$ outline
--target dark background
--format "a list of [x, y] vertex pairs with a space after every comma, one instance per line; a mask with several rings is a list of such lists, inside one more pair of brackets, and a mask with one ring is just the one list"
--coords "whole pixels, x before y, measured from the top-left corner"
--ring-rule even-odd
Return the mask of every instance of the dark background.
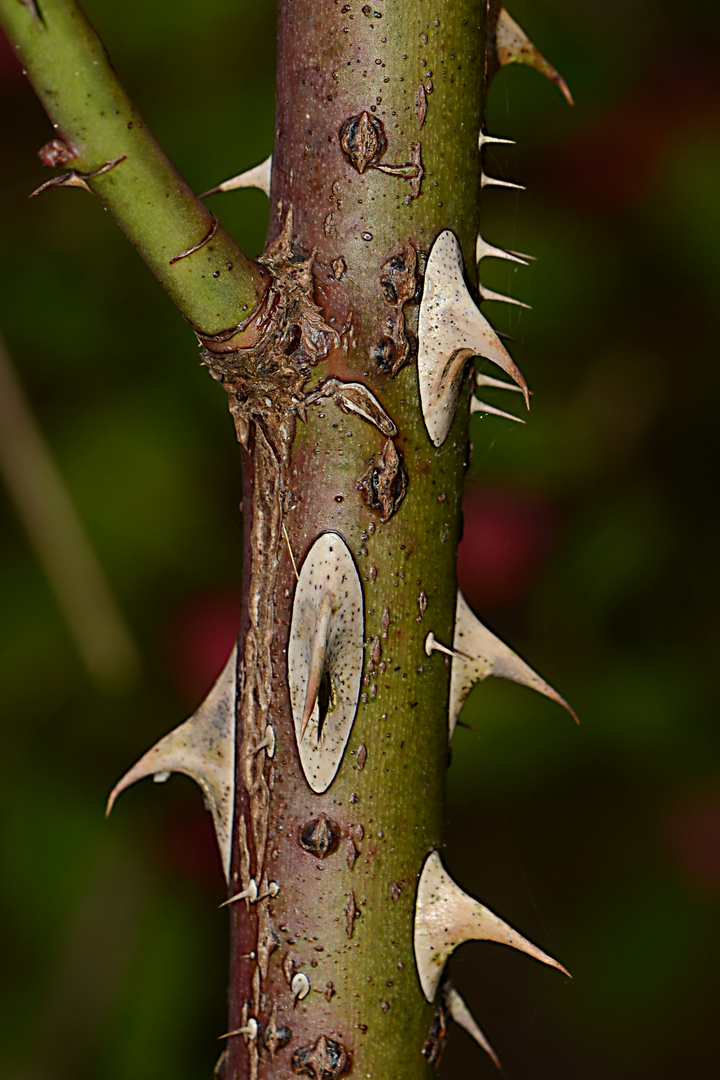
[[[516, 337], [512, 350], [536, 393], [528, 426], [476, 417], [460, 579], [479, 614], [573, 702], [582, 724], [522, 688], [490, 681], [474, 691], [452, 747], [446, 860], [459, 882], [570, 967], [573, 982], [499, 946], [468, 944], [451, 961], [455, 978], [514, 1080], [663, 1080], [720, 1076], [716, 1031], [720, 948], [720, 728], [718, 724], [717, 403], [720, 266], [720, 7], [705, 0], [680, 6], [667, 0], [517, 0], [510, 10], [569, 81], [577, 102], [570, 110], [554, 86], [522, 67], [501, 71], [492, 90], [487, 129], [518, 141], [489, 157], [489, 170], [528, 185], [527, 192], [490, 191], [483, 207], [487, 239], [537, 256], [528, 269], [483, 263], [484, 282], [532, 303], [532, 313], [488, 304], [493, 321]], [[4, 43], [0, 55], [0, 327], [17, 372], [142, 658], [139, 673], [89, 677], [13, 503], [0, 488], [0, 1073], [15, 1080], [181, 1080], [210, 1075], [224, 1027], [226, 915], [216, 910], [224, 891], [208, 817], [190, 780], [139, 785], [103, 820], [104, 800], [117, 777], [158, 737], [191, 712], [222, 665], [236, 626], [240, 585], [239, 457], [223, 394], [199, 366], [192, 334], [100, 206], [80, 190], [58, 190], [28, 203], [26, 194], [48, 177], [34, 153], [53, 133]], [[90, 0], [87, 5], [136, 104], [194, 187], [201, 191], [266, 157], [273, 145], [274, 5], [231, 0], [157, 2]], [[260, 253], [267, 219], [266, 197], [252, 190], [218, 197], [211, 205], [249, 255]], [[445, 1077], [493, 1076], [491, 1063], [455, 1028], [441, 1070]]]

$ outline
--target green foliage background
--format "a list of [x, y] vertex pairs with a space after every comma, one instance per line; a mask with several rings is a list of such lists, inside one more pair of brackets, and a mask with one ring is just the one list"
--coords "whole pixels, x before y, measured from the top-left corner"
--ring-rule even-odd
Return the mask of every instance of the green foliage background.
[[[454, 976], [512, 1077], [596, 1080], [718, 1076], [715, 1020], [720, 942], [720, 730], [718, 718], [717, 440], [715, 418], [720, 261], [719, 8], [706, 0], [679, 9], [668, 1], [516, 0], [511, 11], [568, 79], [578, 103], [569, 111], [555, 88], [524, 68], [503, 70], [493, 88], [487, 129], [518, 141], [492, 157], [498, 174], [529, 184], [527, 193], [489, 192], [484, 231], [491, 241], [538, 256], [529, 269], [483, 265], [484, 283], [532, 302], [533, 312], [492, 311], [536, 394], [527, 427], [476, 417], [465, 545], [468, 587], [482, 616], [573, 702], [582, 724], [516, 686], [488, 683], [474, 691], [453, 744], [446, 860], [460, 882], [563, 961], [576, 976], [572, 983], [496, 946], [468, 944], [452, 962]], [[0, 487], [0, 1074], [18, 1080], [185, 1080], [210, 1073], [224, 1021], [226, 923], [219, 868], [199, 794], [182, 778], [158, 790], [148, 783], [124, 796], [107, 824], [103, 800], [122, 770], [195, 706], [220, 665], [236, 616], [241, 573], [239, 456], [223, 395], [198, 365], [192, 335], [102, 209], [79, 190], [52, 191], [29, 203], [25, 195], [48, 176], [33, 154], [53, 133], [6, 49], [0, 67], [0, 326], [41, 425], [139, 645], [145, 667], [137, 684], [111, 694], [89, 681], [11, 503]], [[89, 0], [86, 5], [138, 107], [197, 191], [262, 160], [273, 146], [274, 6], [239, 0], [178, 0], [173, 4]], [[265, 196], [251, 190], [214, 199], [213, 208], [250, 255], [261, 251], [268, 213]], [[440, 1071], [447, 1077], [492, 1075], [492, 1065], [456, 1030]]]

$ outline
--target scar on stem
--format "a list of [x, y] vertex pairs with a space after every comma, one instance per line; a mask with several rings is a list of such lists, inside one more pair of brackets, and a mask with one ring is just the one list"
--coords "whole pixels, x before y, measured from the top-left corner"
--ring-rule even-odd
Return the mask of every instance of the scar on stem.
[[285, 524], [283, 521], [282, 527], [289, 555], [295, 575], [297, 581], [299, 579], [299, 575], [296, 563]]
[[219, 223], [217, 218], [213, 217], [213, 221], [207, 233], [199, 243], [183, 251], [169, 260], [169, 264], [171, 265], [195, 253], [212, 240], [218, 228]]

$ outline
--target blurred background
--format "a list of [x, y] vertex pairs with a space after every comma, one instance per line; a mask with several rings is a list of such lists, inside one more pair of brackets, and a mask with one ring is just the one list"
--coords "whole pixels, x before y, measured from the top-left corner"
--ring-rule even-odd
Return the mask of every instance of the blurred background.
[[[459, 572], [466, 596], [485, 620], [573, 703], [582, 723], [518, 686], [491, 681], [474, 690], [454, 741], [449, 793], [447, 862], [460, 882], [571, 968], [573, 982], [496, 946], [467, 944], [452, 961], [453, 976], [514, 1080], [617, 1080], [720, 1076], [716, 1031], [720, 958], [720, 782], [717, 428], [720, 238], [720, 8], [708, 0], [604, 0], [515, 0], [510, 10], [569, 82], [577, 103], [570, 110], [555, 87], [527, 68], [505, 68], [493, 84], [487, 130], [518, 141], [491, 156], [487, 170], [529, 186], [527, 192], [489, 191], [482, 230], [490, 241], [537, 256], [528, 269], [483, 263], [483, 283], [532, 303], [532, 312], [487, 304], [536, 393], [528, 426], [476, 416]], [[225, 1021], [226, 917], [216, 908], [224, 892], [210, 822], [192, 782], [177, 777], [161, 790], [147, 783], [124, 796], [108, 823], [102, 815], [107, 792], [140, 753], [193, 710], [224, 663], [238, 619], [241, 568], [239, 457], [223, 394], [199, 366], [193, 336], [103, 210], [80, 190], [52, 191], [29, 203], [26, 195], [48, 177], [34, 153], [53, 134], [6, 44], [0, 41], [0, 333], [7, 344], [0, 368], [4, 439], [0, 439], [0, 1075], [5, 1080], [182, 1080], [211, 1075]], [[239, 0], [157, 2], [88, 0], [86, 5], [137, 105], [192, 185], [201, 191], [263, 159], [273, 147], [274, 5]], [[261, 251], [268, 210], [263, 194], [249, 190], [214, 199], [213, 209], [250, 255]], [[443, 1077], [493, 1076], [493, 1065], [455, 1028], [441, 1068]]]

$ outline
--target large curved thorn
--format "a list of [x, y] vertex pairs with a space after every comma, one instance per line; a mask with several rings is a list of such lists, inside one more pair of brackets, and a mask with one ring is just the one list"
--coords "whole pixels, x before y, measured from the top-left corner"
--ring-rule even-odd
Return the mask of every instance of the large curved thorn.
[[568, 975], [567, 971], [561, 964], [534, 945], [482, 904], [463, 891], [447, 873], [437, 852], [433, 850], [427, 858], [423, 867], [417, 891], [414, 932], [414, 948], [419, 978], [424, 995], [429, 1002], [433, 1002], [447, 959], [459, 945], [470, 940], [486, 940], [508, 945]]
[[[514, 652], [481, 623], [458, 590], [454, 639], [454, 649], [457, 655], [452, 659], [449, 713], [449, 738], [451, 739], [462, 706], [474, 684], [491, 676], [508, 679], [535, 690], [565, 708], [577, 722], [577, 716], [565, 699], [537, 674]], [[463, 656], [473, 657], [472, 661], [462, 660]]]
[[237, 651], [235, 647], [212, 690], [190, 719], [164, 737], [135, 764], [115, 786], [110, 795], [106, 813], [110, 813], [118, 795], [137, 781], [152, 775], [159, 781], [166, 780], [170, 773], [177, 772], [190, 776], [202, 789], [206, 804], [213, 815], [216, 834], [226, 879], [229, 875], [234, 782], [235, 726], [235, 696]]
[[465, 283], [460, 245], [452, 232], [447, 229], [437, 237], [428, 258], [419, 315], [418, 342], [418, 366], [419, 386], [423, 415], [429, 436], [435, 446], [440, 446], [446, 438], [455, 414], [465, 363], [469, 357], [476, 355], [491, 360], [514, 379], [521, 388], [529, 406], [529, 393], [525, 379], [495, 332], [472, 298]]

